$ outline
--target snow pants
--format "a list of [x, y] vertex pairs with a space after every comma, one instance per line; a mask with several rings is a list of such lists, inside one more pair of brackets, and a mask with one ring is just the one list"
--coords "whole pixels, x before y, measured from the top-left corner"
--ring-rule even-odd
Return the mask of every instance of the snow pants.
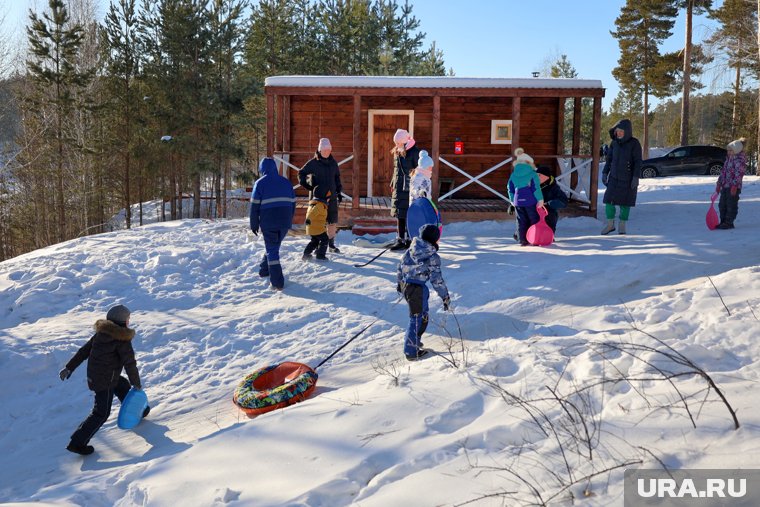
[[539, 221], [540, 218], [536, 209], [535, 206], [517, 206], [516, 211], [518, 226], [518, 239], [521, 244], [527, 243], [526, 233], [531, 226]]
[[410, 356], [417, 356], [421, 343], [420, 338], [427, 328], [429, 316], [429, 290], [426, 284], [407, 282], [403, 288], [403, 295], [409, 306], [409, 326], [405, 337], [404, 348], [405, 355]]
[[116, 387], [105, 390], [95, 392], [94, 405], [92, 411], [71, 436], [71, 442], [76, 445], [84, 447], [107, 420], [110, 414], [114, 395], [122, 402], [131, 388], [129, 382], [125, 377], [120, 376]]
[[312, 235], [310, 241], [307, 245], [304, 251], [304, 255], [309, 255], [316, 250], [316, 257], [320, 259], [324, 259], [325, 257], [329, 242], [328, 232], [324, 232], [318, 235]]
[[288, 228], [283, 228], [274, 230], [262, 230], [265, 246], [265, 253], [259, 267], [259, 275], [263, 277], [269, 277], [273, 287], [280, 289], [284, 288], [284, 276], [281, 268], [279, 251], [281, 244], [288, 232]]
[[720, 194], [719, 207], [720, 222], [732, 225], [738, 214], [738, 205], [741, 189], [737, 188], [736, 195], [732, 196], [730, 192], [730, 188], [722, 188]]

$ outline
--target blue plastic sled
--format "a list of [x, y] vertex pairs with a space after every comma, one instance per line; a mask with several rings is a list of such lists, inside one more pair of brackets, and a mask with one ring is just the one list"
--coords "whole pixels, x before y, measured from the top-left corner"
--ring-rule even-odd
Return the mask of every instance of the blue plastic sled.
[[143, 412], [148, 405], [148, 401], [147, 396], [143, 390], [137, 390], [133, 388], [129, 391], [121, 405], [118, 417], [117, 424], [120, 429], [132, 429], [141, 421]]

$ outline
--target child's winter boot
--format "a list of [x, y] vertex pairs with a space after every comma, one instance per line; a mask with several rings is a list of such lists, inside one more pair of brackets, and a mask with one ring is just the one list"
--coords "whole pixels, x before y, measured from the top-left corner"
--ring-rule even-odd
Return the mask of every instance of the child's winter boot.
[[615, 226], [614, 219], [607, 219], [607, 224], [603, 230], [601, 231], [601, 235], [606, 235], [610, 233], [615, 230]]
[[341, 253], [339, 249], [335, 244], [335, 238], [330, 238], [329, 241], [328, 248], [329, 246], [329, 251], [333, 253]]

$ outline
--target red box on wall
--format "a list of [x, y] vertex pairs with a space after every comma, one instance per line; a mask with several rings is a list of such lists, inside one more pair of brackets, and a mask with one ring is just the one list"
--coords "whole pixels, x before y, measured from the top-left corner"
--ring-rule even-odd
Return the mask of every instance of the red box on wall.
[[464, 153], [464, 144], [459, 137], [458, 139], [457, 137], [454, 143], [454, 154], [459, 155], [465, 154]]

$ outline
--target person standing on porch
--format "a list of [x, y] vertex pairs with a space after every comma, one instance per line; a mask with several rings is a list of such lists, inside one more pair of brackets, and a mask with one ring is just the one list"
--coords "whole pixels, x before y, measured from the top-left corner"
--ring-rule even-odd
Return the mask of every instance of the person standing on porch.
[[607, 187], [603, 199], [607, 224], [601, 232], [603, 236], [615, 231], [616, 206], [620, 207], [618, 234], [626, 234], [626, 224], [629, 218], [630, 208], [636, 206], [637, 192], [642, 165], [642, 148], [639, 140], [632, 135], [632, 125], [630, 119], [622, 119], [609, 131], [611, 139], [605, 161], [602, 178], [603, 184]]
[[341, 253], [335, 243], [337, 231], [339, 205], [342, 201], [342, 186], [339, 167], [331, 153], [332, 147], [329, 138], [321, 138], [314, 156], [299, 172], [299, 183], [309, 191], [309, 201], [318, 200], [326, 202], [327, 208], [327, 216], [326, 220], [327, 226], [328, 247], [332, 253]]
[[407, 211], [409, 207], [410, 180], [412, 171], [417, 167], [419, 154], [419, 150], [409, 132], [403, 129], [399, 129], [395, 132], [393, 140], [395, 145], [391, 152], [394, 157], [394, 173], [391, 181], [392, 195], [392, 204], [391, 215], [397, 219], [397, 237], [396, 242], [390, 249], [395, 251], [407, 249], [411, 242], [407, 230]]

